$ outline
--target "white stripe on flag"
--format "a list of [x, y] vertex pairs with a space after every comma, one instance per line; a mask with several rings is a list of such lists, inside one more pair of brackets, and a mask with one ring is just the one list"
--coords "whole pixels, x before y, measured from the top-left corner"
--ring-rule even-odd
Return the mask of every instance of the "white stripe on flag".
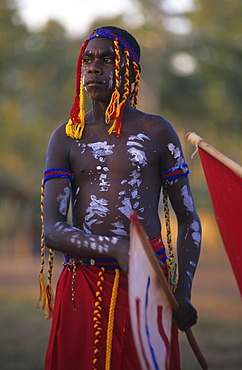
[[141, 365], [143, 370], [167, 370], [169, 366], [171, 335], [172, 310], [165, 294], [158, 280], [154, 270], [147, 256], [135, 226], [131, 228], [130, 249], [129, 278], [129, 290], [130, 310], [131, 324], [134, 335], [134, 338]]

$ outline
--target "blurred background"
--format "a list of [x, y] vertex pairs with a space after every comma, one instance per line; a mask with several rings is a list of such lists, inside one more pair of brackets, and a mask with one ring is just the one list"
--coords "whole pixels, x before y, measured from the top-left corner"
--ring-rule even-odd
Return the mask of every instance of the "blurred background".
[[[81, 43], [94, 28], [105, 25], [114, 25], [127, 29], [137, 38], [142, 50], [141, 60], [142, 74], [138, 108], [145, 111], [162, 115], [172, 123], [181, 139], [186, 159], [191, 169], [190, 179], [196, 205], [203, 224], [203, 249], [194, 284], [193, 302], [199, 313], [199, 322], [193, 330], [211, 369], [240, 369], [242, 361], [242, 307], [238, 289], [218, 232], [205, 180], [198, 156], [191, 158], [194, 148], [184, 139], [187, 132], [194, 131], [210, 144], [238, 163], [242, 165], [242, 103], [242, 2], [238, 0], [136, 0], [99, 1], [71, 0], [62, 3], [55, 0], [43, 0], [39, 2], [28, 0], [0, 0], [0, 224], [0, 368], [4, 370], [42, 370], [50, 322], [44, 319], [44, 314], [35, 308], [38, 297], [38, 280], [40, 221], [39, 202], [42, 173], [45, 169], [45, 155], [49, 137], [55, 128], [68, 119], [75, 92], [75, 69]], [[181, 336], [183, 370], [200, 369], [182, 333]], [[61, 257], [57, 255], [54, 272], [57, 278], [61, 265]]]

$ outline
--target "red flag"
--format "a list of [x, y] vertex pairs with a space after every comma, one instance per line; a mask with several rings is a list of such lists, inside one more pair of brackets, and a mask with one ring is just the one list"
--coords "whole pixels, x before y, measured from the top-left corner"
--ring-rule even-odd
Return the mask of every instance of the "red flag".
[[[236, 167], [237, 172], [242, 172], [242, 168], [237, 164], [207, 144], [203, 140], [195, 144], [198, 144], [198, 150], [206, 179], [212, 202], [219, 230], [229, 259], [242, 297], [242, 237], [241, 233], [242, 229], [242, 178], [227, 166], [221, 162], [225, 157], [225, 162], [232, 165], [232, 168]], [[212, 155], [212, 151], [214, 151], [215, 156]], [[221, 161], [219, 159], [221, 155]], [[208, 149], [210, 153], [207, 152]]]

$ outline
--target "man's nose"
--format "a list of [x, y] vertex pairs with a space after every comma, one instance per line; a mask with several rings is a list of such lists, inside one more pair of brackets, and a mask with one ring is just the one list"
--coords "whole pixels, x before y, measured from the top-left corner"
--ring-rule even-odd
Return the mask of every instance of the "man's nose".
[[97, 61], [93, 61], [91, 65], [89, 66], [88, 73], [99, 74], [103, 73], [102, 72], [102, 69], [99, 62]]

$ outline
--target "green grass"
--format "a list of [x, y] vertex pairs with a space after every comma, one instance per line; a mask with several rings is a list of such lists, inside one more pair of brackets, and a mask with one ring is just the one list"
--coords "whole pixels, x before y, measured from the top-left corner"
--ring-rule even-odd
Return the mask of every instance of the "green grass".
[[[0, 301], [0, 370], [43, 370], [44, 366], [44, 358], [49, 332], [50, 321], [44, 319], [44, 314], [40, 310], [36, 309], [34, 300], [30, 299], [26, 300], [19, 298], [15, 300], [5, 301]], [[209, 365], [209, 368], [213, 370], [240, 370], [242, 362], [242, 326], [241, 322], [226, 321], [222, 320], [211, 320], [207, 319], [200, 321], [193, 329], [194, 335]], [[184, 333], [180, 333], [180, 338], [183, 370], [199, 370], [200, 367], [189, 345]]]
[[[194, 282], [192, 301], [198, 312], [199, 319], [197, 325], [192, 328], [194, 335], [201, 350], [208, 363], [211, 370], [242, 370], [242, 304], [237, 285], [223, 247], [216, 240], [212, 246], [206, 244], [206, 234], [204, 246]], [[44, 370], [44, 359], [51, 321], [45, 319], [43, 312], [35, 307], [38, 297], [38, 279], [39, 259], [33, 258], [28, 261], [21, 261], [8, 258], [6, 260], [2, 258], [0, 269], [0, 370]], [[199, 370], [200, 367], [189, 345], [184, 333], [180, 333], [182, 370]], [[57, 259], [54, 270], [54, 278], [55, 282], [59, 273], [61, 261]], [[210, 223], [208, 230], [211, 230]]]
[[18, 300], [4, 301], [0, 300], [0, 370], [43, 370], [44, 366], [44, 355], [48, 337], [50, 322], [44, 319], [43, 313], [37, 310], [35, 306], [35, 302], [32, 300], [16, 299]]
[[[240, 370], [242, 367], [242, 324], [237, 322], [230, 321], [224, 322], [224, 320], [211, 320], [201, 320], [192, 330], [202, 352], [211, 370]], [[183, 370], [199, 370], [201, 368], [190, 347], [187, 341], [185, 334], [181, 332], [180, 337], [181, 348]]]

